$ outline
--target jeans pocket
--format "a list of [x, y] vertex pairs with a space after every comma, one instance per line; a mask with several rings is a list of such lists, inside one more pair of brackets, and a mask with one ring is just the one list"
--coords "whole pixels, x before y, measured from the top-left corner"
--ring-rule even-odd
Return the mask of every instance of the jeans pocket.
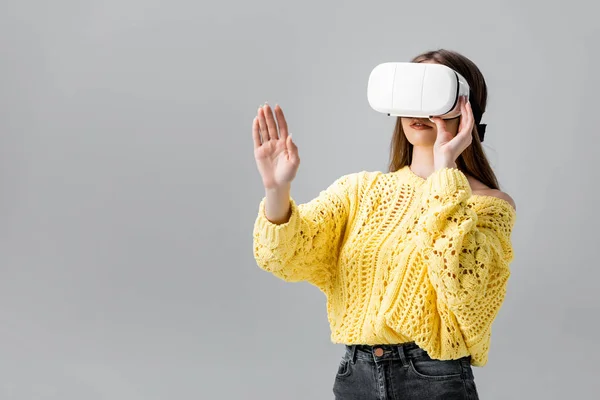
[[409, 368], [416, 376], [423, 379], [438, 380], [447, 380], [451, 379], [462, 378], [463, 368], [460, 360], [442, 360], [432, 359], [427, 356], [422, 357], [409, 359]]
[[339, 364], [338, 369], [336, 376], [336, 378], [342, 378], [346, 377], [350, 375], [352, 371], [351, 368], [351, 361], [346, 354], [345, 354]]

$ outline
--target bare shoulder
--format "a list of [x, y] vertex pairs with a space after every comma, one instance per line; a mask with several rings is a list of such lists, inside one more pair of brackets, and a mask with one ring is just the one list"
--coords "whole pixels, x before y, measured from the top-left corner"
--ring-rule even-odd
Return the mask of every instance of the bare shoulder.
[[515, 202], [510, 195], [500, 190], [494, 189], [489, 188], [489, 187], [473, 177], [469, 177], [468, 179], [472, 189], [472, 193], [477, 195], [490, 196], [498, 198], [504, 200], [510, 204], [516, 212], [516, 206]]
[[490, 189], [481, 194], [491, 196], [504, 200], [510, 204], [516, 212], [516, 205], [514, 201], [510, 195], [506, 193], [499, 190], [494, 189]]

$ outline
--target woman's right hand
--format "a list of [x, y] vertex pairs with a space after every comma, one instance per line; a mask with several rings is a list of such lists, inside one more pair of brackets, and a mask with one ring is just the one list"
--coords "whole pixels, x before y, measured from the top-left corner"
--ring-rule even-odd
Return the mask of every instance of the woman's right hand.
[[289, 186], [296, 175], [300, 162], [297, 146], [293, 142], [291, 136], [288, 132], [287, 124], [282, 110], [277, 104], [274, 109], [277, 120], [278, 128], [270, 106], [267, 104], [258, 109], [258, 113], [253, 122], [253, 127], [254, 153], [259, 172], [262, 178], [265, 189], [270, 190], [284, 189]]

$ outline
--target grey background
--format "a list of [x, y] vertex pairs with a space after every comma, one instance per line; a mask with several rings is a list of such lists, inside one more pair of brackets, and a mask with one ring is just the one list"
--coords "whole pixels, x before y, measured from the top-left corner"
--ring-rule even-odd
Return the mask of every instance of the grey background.
[[515, 258], [508, 296], [495, 325], [489, 365], [474, 370], [482, 399], [538, 399], [589, 398], [598, 391], [598, 266], [597, 241], [598, 121], [598, 24], [590, 2], [458, 1], [402, 2], [293, 2], [271, 1], [204, 2], [176, 0], [32, 1], [3, 0], [0, 4], [0, 354], [0, 399], [329, 399], [342, 347], [330, 343], [323, 295], [309, 284], [287, 284], [258, 269], [252, 256], [251, 231], [263, 191], [252, 155], [251, 122], [261, 102], [281, 103], [303, 159], [292, 194], [299, 203], [310, 200], [343, 173], [386, 169], [393, 120], [368, 108], [365, 83], [372, 68], [383, 61], [405, 61], [423, 51], [443, 47], [460, 51], [478, 63], [489, 84], [488, 132], [484, 146], [503, 187], [517, 202], [518, 221], [514, 234]]

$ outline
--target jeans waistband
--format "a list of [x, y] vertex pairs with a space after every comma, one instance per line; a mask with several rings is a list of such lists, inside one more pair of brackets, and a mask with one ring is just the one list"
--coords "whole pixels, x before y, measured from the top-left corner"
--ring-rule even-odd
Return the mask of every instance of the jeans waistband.
[[382, 361], [400, 360], [404, 365], [407, 360], [428, 355], [426, 352], [413, 342], [406, 342], [408, 343], [396, 344], [368, 345], [345, 345], [346, 349], [346, 354], [353, 363], [358, 359], [377, 362]]

